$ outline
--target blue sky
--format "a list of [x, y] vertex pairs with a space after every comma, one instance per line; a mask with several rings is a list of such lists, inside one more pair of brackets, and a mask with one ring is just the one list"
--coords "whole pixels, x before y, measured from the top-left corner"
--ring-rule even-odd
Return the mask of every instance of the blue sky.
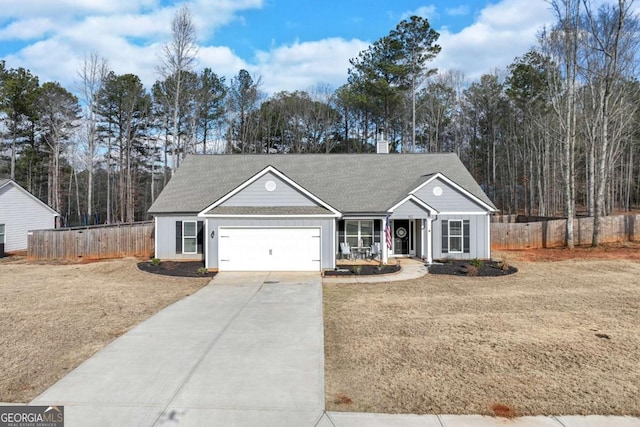
[[[432, 65], [441, 71], [452, 70], [462, 71], [470, 81], [483, 74], [506, 67], [517, 56], [524, 54], [535, 42], [537, 31], [554, 20], [548, 4], [545, 0], [470, 0], [466, 1], [368, 0], [192, 0], [187, 2], [192, 12], [199, 36], [198, 68], [208, 67], [229, 79], [243, 68], [262, 79], [262, 89], [268, 94], [283, 90], [307, 90], [320, 83], [335, 88], [346, 82], [349, 59], [394, 28], [397, 23], [413, 14], [424, 16], [441, 35], [439, 42], [443, 49]], [[169, 37], [171, 16], [184, 3], [164, 0], [2, 0], [0, 15], [0, 56], [10, 68], [25, 66], [44, 81], [58, 81], [72, 90], [84, 56], [93, 52], [109, 60], [111, 68], [118, 73], [136, 73], [149, 86], [158, 78], [156, 67], [160, 50]]]

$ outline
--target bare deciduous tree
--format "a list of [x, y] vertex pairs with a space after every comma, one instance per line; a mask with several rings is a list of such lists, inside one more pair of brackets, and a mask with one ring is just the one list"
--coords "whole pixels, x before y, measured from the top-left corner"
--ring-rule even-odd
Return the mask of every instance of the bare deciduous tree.
[[171, 87], [166, 88], [172, 107], [172, 137], [173, 141], [172, 164], [172, 173], [176, 170], [179, 165], [180, 142], [179, 137], [179, 113], [182, 87], [185, 73], [193, 71], [198, 50], [196, 36], [196, 30], [190, 10], [188, 6], [184, 5], [176, 13], [171, 22], [171, 40], [163, 48], [158, 72], [167, 82], [171, 82]]
[[93, 188], [94, 168], [99, 144], [98, 131], [97, 133], [98, 119], [95, 111], [96, 105], [96, 97], [103, 85], [105, 79], [109, 72], [109, 68], [108, 61], [93, 51], [89, 56], [85, 56], [84, 60], [78, 72], [80, 92], [82, 95], [82, 101], [84, 105], [84, 128], [83, 132], [85, 140], [83, 154], [84, 161], [87, 172], [87, 195], [86, 203], [88, 216], [93, 215]]
[[590, 0], [583, 0], [585, 11], [585, 76], [592, 93], [596, 108], [596, 123], [598, 127], [594, 134], [597, 144], [595, 152], [595, 172], [594, 227], [592, 246], [598, 246], [600, 238], [601, 217], [606, 214], [605, 201], [605, 192], [609, 182], [611, 167], [621, 134], [616, 135], [616, 125], [623, 121], [625, 113], [634, 116], [634, 111], [626, 111], [617, 107], [623, 103], [626, 93], [623, 81], [634, 77], [632, 68], [635, 64], [635, 53], [637, 49], [638, 21], [633, 16], [632, 8], [633, 0], [618, 0], [615, 5], [602, 5], [595, 10]]
[[[552, 104], [563, 130], [563, 176], [565, 196], [565, 214], [567, 218], [566, 231], [566, 243], [570, 249], [574, 247], [573, 221], [575, 216], [575, 156], [576, 134], [576, 105], [575, 100], [578, 71], [578, 59], [579, 35], [581, 30], [580, 5], [580, 0], [553, 0], [551, 3], [559, 23], [551, 32], [547, 40], [548, 51], [562, 67], [563, 71], [562, 79], [555, 78], [552, 82]], [[551, 77], [561, 77], [555, 75]]]

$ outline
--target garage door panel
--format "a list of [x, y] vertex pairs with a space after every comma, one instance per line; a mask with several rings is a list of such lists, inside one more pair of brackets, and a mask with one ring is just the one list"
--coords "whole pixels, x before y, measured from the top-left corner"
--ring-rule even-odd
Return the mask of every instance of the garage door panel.
[[219, 267], [221, 271], [320, 271], [320, 228], [224, 228], [219, 230]]

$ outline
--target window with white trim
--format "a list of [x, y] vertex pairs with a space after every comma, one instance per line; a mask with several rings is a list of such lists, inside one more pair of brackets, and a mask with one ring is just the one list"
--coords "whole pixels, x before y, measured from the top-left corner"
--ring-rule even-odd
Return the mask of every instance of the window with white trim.
[[0, 244], [5, 244], [5, 224], [0, 224]]
[[463, 253], [463, 220], [449, 220], [449, 246], [449, 253]]
[[182, 225], [183, 227], [182, 233], [183, 241], [183, 249], [182, 253], [187, 254], [197, 254], [197, 221], [183, 221]]
[[372, 220], [345, 220], [345, 242], [349, 244], [350, 247], [370, 247], [373, 243], [374, 225]]

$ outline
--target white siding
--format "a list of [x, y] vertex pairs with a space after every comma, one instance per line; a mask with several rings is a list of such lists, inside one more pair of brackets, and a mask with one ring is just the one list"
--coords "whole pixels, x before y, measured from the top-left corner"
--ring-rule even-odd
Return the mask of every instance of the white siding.
[[[207, 256], [208, 268], [218, 268], [218, 227], [321, 227], [321, 256], [322, 262], [321, 269], [335, 268], [335, 237], [334, 219], [299, 218], [295, 219], [226, 218], [199, 218], [195, 216], [174, 216], [168, 215], [155, 217], [156, 225], [155, 239], [156, 251], [155, 257], [164, 260], [202, 260]], [[176, 241], [175, 221], [205, 221], [204, 231], [205, 255], [201, 254], [192, 255], [182, 254], [177, 254], [175, 249]]]
[[[444, 181], [437, 178], [420, 189], [414, 195], [439, 212], [486, 212], [487, 210], [467, 195], [461, 192]], [[440, 187], [442, 192], [438, 197], [434, 193], [434, 187]]]
[[412, 200], [407, 200], [406, 202], [396, 208], [392, 214], [390, 219], [406, 219], [411, 217], [418, 218], [426, 218], [429, 216], [429, 212]]
[[12, 182], [0, 189], [0, 224], [5, 224], [6, 243], [5, 244], [5, 252], [10, 252], [27, 250], [28, 231], [32, 230], [47, 229], [51, 229], [55, 227], [55, 215], [52, 210]]
[[[489, 245], [487, 243], [490, 238], [490, 232], [488, 226], [487, 215], [438, 215], [437, 221], [433, 221], [432, 228], [433, 259], [449, 258], [454, 259], [490, 259]], [[469, 220], [470, 244], [470, 253], [442, 253], [442, 220]]]
[[155, 257], [164, 260], [204, 260], [204, 254], [186, 254], [176, 253], [176, 221], [203, 221], [205, 220], [194, 215], [192, 216], [156, 216], [155, 245], [156, 249], [155, 253]]
[[[315, 206], [318, 204], [310, 199], [295, 188], [272, 173], [267, 173], [233, 196], [221, 204], [221, 206], [266, 207], [291, 206]], [[275, 189], [269, 192], [265, 186], [268, 181], [275, 183]]]

